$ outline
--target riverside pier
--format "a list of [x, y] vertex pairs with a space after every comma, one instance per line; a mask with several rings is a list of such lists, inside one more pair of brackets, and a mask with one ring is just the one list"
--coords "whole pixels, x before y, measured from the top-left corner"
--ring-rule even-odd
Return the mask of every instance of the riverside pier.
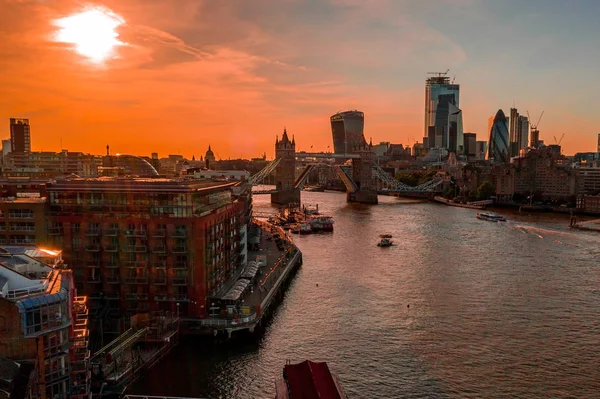
[[257, 327], [261, 327], [272, 314], [295, 273], [302, 263], [302, 254], [282, 228], [257, 219], [253, 219], [249, 230], [248, 241], [248, 265], [238, 272], [238, 277], [216, 297], [211, 299], [210, 315], [204, 319], [182, 319], [182, 333], [207, 335], [230, 338], [236, 333], [253, 333]]

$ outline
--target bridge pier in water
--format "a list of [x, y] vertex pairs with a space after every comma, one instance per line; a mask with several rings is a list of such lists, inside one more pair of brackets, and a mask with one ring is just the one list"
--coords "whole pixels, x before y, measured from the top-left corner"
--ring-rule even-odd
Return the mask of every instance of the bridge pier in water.
[[353, 151], [361, 157], [352, 159], [352, 178], [357, 188], [353, 191], [347, 191], [347, 202], [353, 203], [374, 204], [378, 204], [377, 189], [377, 183], [373, 177], [372, 169], [373, 167], [373, 159], [374, 155], [371, 151], [370, 145], [365, 143]]

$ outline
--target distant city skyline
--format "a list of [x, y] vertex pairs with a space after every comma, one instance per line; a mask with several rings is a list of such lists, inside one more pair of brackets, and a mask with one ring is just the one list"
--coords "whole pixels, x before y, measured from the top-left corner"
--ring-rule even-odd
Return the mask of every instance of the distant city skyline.
[[[364, 135], [378, 141], [409, 144], [423, 138], [423, 81], [429, 72], [450, 69], [449, 76], [460, 81], [464, 131], [477, 133], [477, 140], [487, 140], [486, 118], [496, 110], [513, 106], [536, 119], [543, 109], [546, 113], [540, 127], [540, 139], [549, 144], [564, 133], [563, 151], [568, 154], [595, 150], [600, 119], [593, 106], [595, 98], [593, 67], [600, 62], [599, 28], [594, 17], [600, 14], [600, 2], [585, 0], [570, 4], [551, 1], [438, 0], [424, 4], [383, 0], [365, 2], [334, 0], [320, 2], [230, 1], [225, 3], [182, 0], [178, 3], [105, 0], [102, 4], [113, 12], [109, 29], [116, 29], [118, 36], [109, 38], [107, 48], [90, 49], [79, 34], [64, 29], [83, 26], [64, 19], [83, 10], [81, 2], [70, 0], [46, 2], [0, 0], [0, 19], [7, 34], [0, 37], [0, 81], [4, 94], [0, 100], [0, 121], [27, 117], [32, 125], [32, 151], [67, 149], [101, 154], [106, 143], [116, 152], [143, 154], [181, 154], [187, 157], [202, 153], [209, 141], [222, 158], [252, 157], [264, 153], [273, 156], [273, 139], [285, 126], [296, 138], [298, 149], [323, 151], [332, 144], [329, 116], [344, 109], [361, 109], [368, 120]], [[0, 138], [10, 137], [7, 122], [0, 129]]]

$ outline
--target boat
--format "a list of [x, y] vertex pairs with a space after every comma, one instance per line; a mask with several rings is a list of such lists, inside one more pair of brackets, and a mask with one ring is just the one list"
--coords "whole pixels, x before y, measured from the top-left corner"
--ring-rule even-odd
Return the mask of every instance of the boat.
[[481, 220], [483, 220], [495, 222], [505, 222], [506, 220], [503, 216], [494, 214], [489, 212], [480, 212], [482, 213], [477, 213], [477, 218]]
[[390, 234], [382, 234], [378, 237], [382, 238], [391, 239], [392, 237], [392, 235]]
[[319, 215], [319, 208], [317, 203], [316, 207], [311, 207], [309, 204], [308, 206], [304, 205], [302, 210], [305, 216], [315, 215]]
[[291, 227], [292, 233], [297, 234], [308, 234], [312, 233], [312, 229], [310, 225], [307, 223], [300, 223], [296, 224]]
[[290, 230], [291, 228], [290, 224], [286, 224], [283, 226], [283, 230]]
[[313, 216], [308, 219], [308, 223], [309, 223], [313, 231], [333, 231], [333, 226], [334, 222], [332, 217], [328, 216]]
[[393, 246], [393, 242], [391, 239], [387, 238], [381, 238], [380, 242], [377, 245], [377, 246], [382, 247], [388, 247]]
[[343, 399], [347, 398], [341, 387], [337, 376], [331, 373], [326, 362], [314, 362], [307, 360], [297, 364], [292, 364], [288, 361], [284, 367], [282, 378], [276, 379], [275, 384], [275, 399], [306, 398], [337, 399]]

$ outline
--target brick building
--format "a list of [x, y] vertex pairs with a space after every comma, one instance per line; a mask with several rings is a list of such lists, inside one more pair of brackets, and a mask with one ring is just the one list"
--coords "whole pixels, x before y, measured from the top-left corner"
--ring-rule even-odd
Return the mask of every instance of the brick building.
[[[27, 254], [31, 250], [12, 247], [8, 250], [0, 247], [0, 341], [0, 357], [18, 361], [22, 370], [20, 383], [12, 387], [14, 397], [49, 398], [89, 398], [90, 387], [88, 338], [86, 298], [76, 296], [71, 271], [45, 264]], [[49, 257], [47, 250], [42, 256]], [[54, 257], [59, 257], [61, 253], [55, 253]]]
[[231, 194], [243, 192], [235, 182], [219, 182], [188, 179], [129, 179], [100, 178], [96, 179], [66, 179], [48, 185], [49, 205], [49, 233], [56, 247], [63, 248], [65, 261], [73, 268], [76, 286], [90, 296], [94, 307], [106, 307], [113, 317], [115, 330], [125, 328], [120, 323], [132, 314], [154, 310], [180, 312], [182, 317], [203, 317], [207, 312], [210, 298], [219, 294], [246, 262], [246, 228], [251, 210], [250, 194], [235, 197]]

